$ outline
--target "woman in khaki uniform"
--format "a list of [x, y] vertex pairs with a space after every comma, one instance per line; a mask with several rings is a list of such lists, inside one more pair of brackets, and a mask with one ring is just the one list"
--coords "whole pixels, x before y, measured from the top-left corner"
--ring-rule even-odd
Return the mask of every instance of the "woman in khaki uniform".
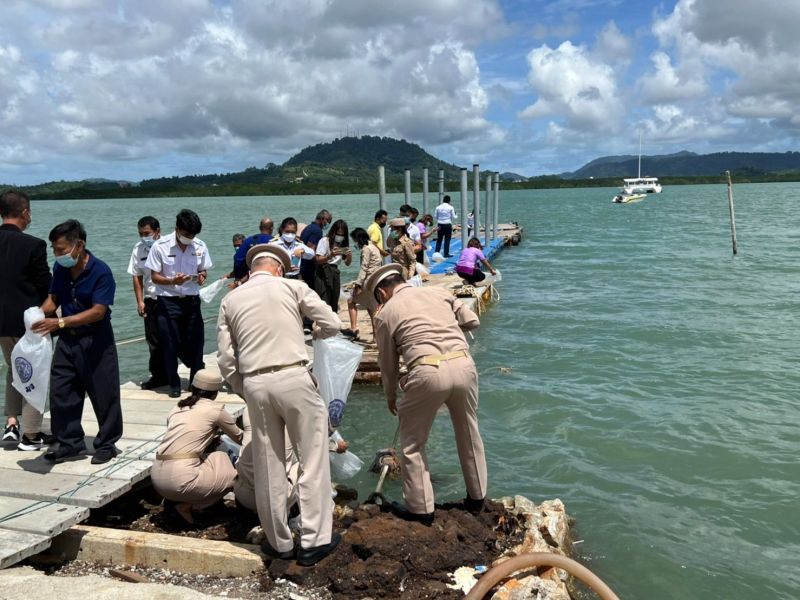
[[414, 243], [407, 234], [407, 226], [403, 218], [395, 218], [390, 221], [391, 234], [394, 244], [391, 251], [392, 261], [403, 267], [403, 277], [407, 280], [414, 276], [416, 272], [416, 253]]
[[208, 508], [219, 501], [233, 487], [237, 472], [226, 452], [216, 451], [206, 453], [206, 449], [219, 428], [239, 444], [244, 434], [223, 406], [214, 402], [222, 383], [221, 375], [206, 368], [197, 372], [191, 384], [191, 395], [181, 400], [170, 413], [167, 420], [167, 431], [157, 453], [151, 472], [152, 485], [165, 499], [166, 514], [174, 521], [183, 526], [193, 526], [192, 510]]
[[[371, 317], [375, 303], [372, 298], [363, 294], [364, 283], [369, 276], [382, 265], [383, 260], [379, 247], [369, 237], [366, 231], [362, 228], [355, 228], [351, 234], [352, 239], [361, 251], [360, 268], [352, 292], [352, 296], [348, 303], [348, 309], [351, 327], [350, 331], [353, 338], [357, 340], [359, 332], [357, 322], [358, 310], [356, 304], [360, 304], [366, 308]], [[343, 333], [347, 335], [348, 331], [344, 329]]]

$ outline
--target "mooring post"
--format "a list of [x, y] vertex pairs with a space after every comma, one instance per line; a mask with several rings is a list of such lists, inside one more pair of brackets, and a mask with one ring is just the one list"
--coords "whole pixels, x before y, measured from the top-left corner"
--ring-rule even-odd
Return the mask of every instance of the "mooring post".
[[[378, 167], [379, 195], [379, 209], [386, 210], [386, 193], [385, 170], [384, 166], [382, 165]], [[383, 247], [386, 248], [388, 230], [388, 226], [383, 226], [382, 231]]]
[[467, 197], [468, 193], [468, 177], [466, 168], [461, 168], [461, 174], [460, 191], [461, 199], [460, 203], [461, 221], [461, 229], [462, 250], [466, 248], [469, 240], [467, 228], [468, 206], [468, 201]]
[[438, 192], [439, 196], [438, 200], [438, 204], [441, 204], [443, 200], [445, 184], [444, 175], [444, 170], [440, 168], [438, 175]]
[[499, 173], [494, 174], [494, 205], [492, 217], [493, 217], [493, 239], [497, 237], [498, 233], [499, 225], [499, 202], [500, 192], [499, 194], [500, 184]]
[[735, 215], [733, 199], [732, 186], [730, 171], [726, 171], [727, 185], [727, 194], [731, 229], [732, 247], [733, 255], [737, 255], [737, 241], [735, 221]]
[[480, 238], [480, 168], [478, 164], [473, 164], [473, 221], [474, 237]]
[[492, 221], [491, 212], [493, 204], [492, 199], [492, 174], [487, 174], [485, 182], [485, 210], [484, 247], [487, 248], [491, 240], [491, 225]]
[[411, 176], [410, 169], [405, 169], [404, 174], [404, 204], [410, 204], [411, 184]]
[[428, 197], [429, 191], [429, 172], [428, 168], [423, 168], [423, 202], [422, 215], [429, 214], [429, 201]]

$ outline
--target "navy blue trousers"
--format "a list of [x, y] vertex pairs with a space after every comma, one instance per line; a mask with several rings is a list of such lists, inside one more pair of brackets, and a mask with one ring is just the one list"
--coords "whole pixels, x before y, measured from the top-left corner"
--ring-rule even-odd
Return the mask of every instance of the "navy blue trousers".
[[88, 393], [100, 429], [94, 441], [95, 450], [112, 450], [116, 442], [122, 437], [123, 425], [120, 397], [119, 366], [114, 334], [109, 321], [95, 325], [91, 334], [82, 334], [72, 330], [63, 330], [55, 346], [50, 381], [50, 402], [52, 431], [63, 449], [79, 451], [85, 450], [85, 434], [81, 424], [85, 397]]
[[444, 256], [450, 255], [450, 245], [452, 234], [452, 224], [438, 224], [436, 245], [435, 248], [435, 252], [439, 253], [443, 242], [444, 242]]
[[171, 389], [181, 388], [181, 383], [177, 372], [179, 360], [190, 369], [190, 380], [198, 370], [205, 368], [203, 356], [204, 342], [204, 329], [199, 296], [171, 297], [158, 296], [157, 314], [159, 341], [163, 355], [166, 378]]
[[146, 313], [144, 320], [144, 325], [146, 342], [150, 353], [149, 362], [149, 370], [152, 378], [155, 382], [166, 383], [167, 379], [165, 372], [165, 364], [162, 350], [159, 338], [157, 315], [157, 299], [153, 298], [144, 298]]

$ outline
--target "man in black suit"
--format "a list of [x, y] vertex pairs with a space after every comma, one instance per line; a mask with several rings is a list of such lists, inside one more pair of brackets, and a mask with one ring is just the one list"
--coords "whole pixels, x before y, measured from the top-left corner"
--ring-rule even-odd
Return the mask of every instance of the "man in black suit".
[[[31, 214], [29, 198], [24, 192], [17, 190], [7, 190], [0, 197], [0, 214], [2, 221], [0, 228], [0, 272], [2, 279], [0, 290], [0, 344], [7, 368], [5, 394], [5, 413], [7, 421], [2, 440], [17, 442], [20, 450], [36, 450], [46, 446], [47, 436], [41, 433], [42, 415], [27, 403], [13, 386], [10, 359], [15, 344], [25, 331], [23, 313], [28, 307], [40, 306], [49, 293], [51, 275], [47, 260], [47, 247], [44, 241], [22, 232], [31, 224]], [[23, 434], [20, 438], [19, 419], [21, 414]]]

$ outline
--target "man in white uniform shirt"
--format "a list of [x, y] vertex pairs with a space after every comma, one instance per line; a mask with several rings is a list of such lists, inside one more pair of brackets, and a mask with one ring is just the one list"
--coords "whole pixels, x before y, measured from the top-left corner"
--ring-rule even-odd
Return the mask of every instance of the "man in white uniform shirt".
[[156, 284], [158, 329], [163, 352], [165, 369], [171, 397], [180, 397], [181, 385], [177, 370], [179, 358], [190, 370], [190, 382], [196, 372], [206, 367], [203, 360], [204, 329], [198, 288], [206, 281], [207, 271], [213, 264], [205, 243], [195, 236], [201, 232], [202, 224], [198, 215], [190, 210], [184, 209], [177, 215], [175, 231], [161, 239], [153, 245], [145, 265], [151, 271], [152, 281]]
[[435, 248], [435, 252], [439, 254], [443, 241], [444, 243], [444, 257], [451, 257], [450, 250], [450, 243], [452, 235], [452, 222], [458, 218], [451, 203], [450, 195], [445, 195], [442, 203], [436, 207], [434, 215], [438, 226], [437, 233], [437, 239]]
[[127, 271], [131, 275], [138, 313], [144, 320], [145, 337], [150, 353], [149, 364], [150, 378], [141, 384], [142, 389], [153, 389], [167, 384], [164, 361], [158, 337], [157, 306], [156, 286], [152, 281], [150, 270], [145, 266], [150, 250], [154, 243], [160, 239], [160, 222], [152, 216], [145, 216], [140, 219], [137, 224], [140, 241], [134, 246]]

